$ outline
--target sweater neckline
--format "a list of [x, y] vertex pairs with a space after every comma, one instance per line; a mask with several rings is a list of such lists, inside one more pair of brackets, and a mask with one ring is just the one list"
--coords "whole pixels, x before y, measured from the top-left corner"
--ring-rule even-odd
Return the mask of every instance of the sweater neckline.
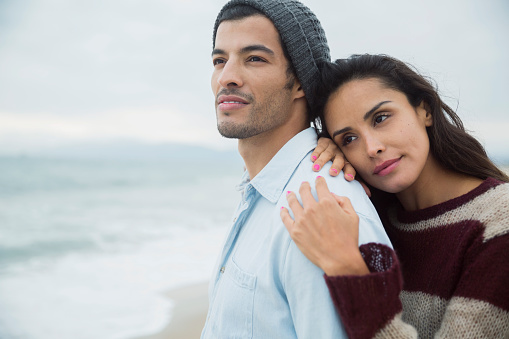
[[405, 211], [398, 201], [397, 214], [397, 218], [399, 222], [407, 223], [411, 223], [431, 218], [454, 209], [481, 195], [490, 189], [502, 183], [502, 182], [496, 179], [489, 177], [483, 181], [480, 185], [468, 192], [462, 195], [444, 202], [423, 209], [411, 211]]

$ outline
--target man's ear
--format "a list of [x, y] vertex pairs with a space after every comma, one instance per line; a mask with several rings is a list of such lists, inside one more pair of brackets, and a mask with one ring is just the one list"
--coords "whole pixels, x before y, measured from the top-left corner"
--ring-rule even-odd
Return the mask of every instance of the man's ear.
[[293, 88], [295, 95], [295, 97], [296, 99], [304, 97], [305, 95], [304, 91], [299, 81], [300, 80], [295, 79], [295, 82]]
[[428, 107], [427, 103], [423, 100], [416, 109], [418, 116], [423, 120], [425, 127], [429, 127], [433, 125], [433, 118], [430, 112], [429, 105]]

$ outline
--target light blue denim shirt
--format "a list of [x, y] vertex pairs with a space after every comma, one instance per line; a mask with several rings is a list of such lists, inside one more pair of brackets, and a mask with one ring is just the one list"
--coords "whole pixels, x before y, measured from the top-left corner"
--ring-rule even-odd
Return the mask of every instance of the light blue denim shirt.
[[323, 167], [320, 174], [313, 172], [310, 154], [317, 144], [315, 131], [310, 127], [292, 138], [271, 160], [253, 180], [249, 180], [247, 170], [238, 188], [241, 192], [241, 200], [233, 217], [232, 226], [220, 255], [209, 286], [209, 308], [206, 322], [201, 338], [257, 338], [261, 339], [312, 338], [347, 338], [330, 296], [321, 270], [306, 258], [291, 239], [280, 217], [280, 206], [288, 207], [285, 192], [289, 190], [297, 193], [302, 182], [311, 182], [315, 199], [314, 182], [318, 175], [324, 176], [331, 191], [339, 195], [349, 197], [360, 218], [359, 244], [375, 242], [391, 245], [377, 214], [359, 182], [347, 182], [340, 174], [336, 179], [322, 173], [328, 173], [330, 163]]

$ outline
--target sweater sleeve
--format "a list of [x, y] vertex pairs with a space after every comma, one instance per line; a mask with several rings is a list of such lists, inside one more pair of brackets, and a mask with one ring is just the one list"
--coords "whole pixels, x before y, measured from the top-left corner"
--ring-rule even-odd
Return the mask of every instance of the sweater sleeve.
[[[346, 332], [350, 338], [371, 338], [388, 324], [395, 320], [399, 319], [402, 311], [402, 305], [398, 295], [402, 289], [402, 280], [399, 262], [394, 251], [389, 247], [381, 244], [369, 243], [360, 246], [360, 251], [371, 273], [363, 276], [341, 276], [331, 277], [324, 275], [331, 296], [345, 327]], [[399, 320], [401, 329], [405, 333], [417, 333], [410, 326]]]
[[[472, 246], [465, 258], [463, 271], [452, 297], [448, 303], [438, 331], [433, 338], [509, 338], [509, 266], [506, 261], [509, 244], [509, 233]], [[330, 294], [343, 322], [346, 332], [350, 338], [418, 338], [416, 329], [402, 320], [402, 305], [398, 295], [402, 289], [402, 281], [399, 263], [393, 250], [383, 245], [370, 243], [359, 247], [371, 273], [364, 276], [325, 277]]]

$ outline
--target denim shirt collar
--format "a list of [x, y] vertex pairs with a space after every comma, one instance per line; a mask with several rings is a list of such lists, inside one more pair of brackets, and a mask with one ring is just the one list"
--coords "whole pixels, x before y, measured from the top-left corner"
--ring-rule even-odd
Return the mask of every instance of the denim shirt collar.
[[249, 174], [246, 170], [238, 187], [239, 190], [244, 190], [245, 186], [250, 184], [267, 200], [275, 204], [279, 199], [284, 189], [295, 170], [299, 164], [308, 153], [316, 147], [317, 143], [317, 136], [314, 128], [309, 127], [296, 135], [283, 146], [263, 169], [257, 174], [253, 180], [249, 180]]

